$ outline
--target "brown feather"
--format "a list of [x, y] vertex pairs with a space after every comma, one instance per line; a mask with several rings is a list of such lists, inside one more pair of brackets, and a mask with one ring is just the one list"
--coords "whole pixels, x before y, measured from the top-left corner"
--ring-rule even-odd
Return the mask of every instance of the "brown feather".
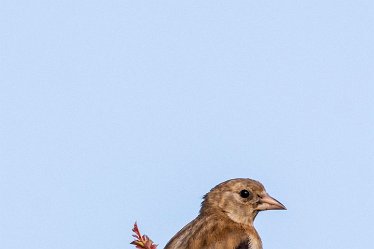
[[[164, 249], [262, 249], [262, 243], [258, 234], [253, 225], [253, 222], [259, 210], [261, 198], [266, 193], [262, 184], [254, 180], [241, 178], [227, 181], [220, 184], [213, 188], [209, 193], [204, 196], [200, 213], [197, 217], [178, 232], [166, 245]], [[244, 197], [240, 194], [242, 190], [247, 190], [251, 195]]]

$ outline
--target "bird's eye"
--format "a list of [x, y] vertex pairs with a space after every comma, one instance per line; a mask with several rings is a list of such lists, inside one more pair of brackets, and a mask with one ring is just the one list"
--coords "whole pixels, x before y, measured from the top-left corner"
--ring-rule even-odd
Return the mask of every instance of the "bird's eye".
[[247, 198], [252, 196], [252, 193], [245, 189], [244, 189], [240, 191], [240, 196], [243, 198]]

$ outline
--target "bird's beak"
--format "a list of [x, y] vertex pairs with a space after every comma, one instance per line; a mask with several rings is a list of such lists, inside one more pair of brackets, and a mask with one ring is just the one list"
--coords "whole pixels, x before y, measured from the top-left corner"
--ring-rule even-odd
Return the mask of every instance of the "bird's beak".
[[265, 193], [260, 196], [259, 205], [258, 204], [257, 209], [258, 211], [271, 210], [286, 210], [286, 207], [281, 203], [271, 196], [265, 192]]

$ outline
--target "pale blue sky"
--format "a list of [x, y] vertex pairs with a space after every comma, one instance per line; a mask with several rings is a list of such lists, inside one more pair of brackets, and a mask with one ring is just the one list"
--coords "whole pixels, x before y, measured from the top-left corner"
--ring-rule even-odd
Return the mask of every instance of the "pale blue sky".
[[265, 249], [368, 248], [373, 247], [374, 220], [374, 1], [274, 1], [119, 1], [28, 1], [1, 0], [0, 8], [0, 248], [6, 249], [130, 249], [132, 223], [137, 220], [141, 230], [151, 236], [161, 249], [172, 236], [198, 213], [202, 196], [219, 182], [236, 177], [247, 177], [259, 180], [267, 187], [268, 192], [286, 205], [289, 210], [262, 212], [255, 223], [263, 239]]

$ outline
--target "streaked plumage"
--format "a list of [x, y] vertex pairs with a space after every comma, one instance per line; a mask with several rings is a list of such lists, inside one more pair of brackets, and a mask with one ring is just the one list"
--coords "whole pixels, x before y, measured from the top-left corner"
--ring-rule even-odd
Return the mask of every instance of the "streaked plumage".
[[218, 185], [205, 195], [199, 215], [192, 221], [179, 231], [168, 243], [164, 249], [262, 249], [262, 243], [258, 234], [253, 225], [254, 220], [259, 211], [277, 209], [287, 209], [282, 204], [267, 194], [263, 186], [260, 182], [249, 179], [239, 178], [226, 181]]

